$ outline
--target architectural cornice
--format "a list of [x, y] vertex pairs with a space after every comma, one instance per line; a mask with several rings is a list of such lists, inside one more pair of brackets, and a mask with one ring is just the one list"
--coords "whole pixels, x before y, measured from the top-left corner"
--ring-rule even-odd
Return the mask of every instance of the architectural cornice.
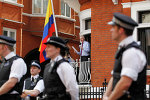
[[6, 1], [2, 0], [0, 0], [0, 2], [6, 3], [9, 4], [20, 7], [24, 7], [24, 5], [13, 2]]

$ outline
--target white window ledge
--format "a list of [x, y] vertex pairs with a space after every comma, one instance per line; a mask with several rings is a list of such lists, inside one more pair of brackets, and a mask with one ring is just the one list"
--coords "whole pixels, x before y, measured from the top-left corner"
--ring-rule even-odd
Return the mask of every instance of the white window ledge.
[[45, 17], [47, 15], [43, 14], [34, 14], [22, 13], [22, 15], [32, 17]]
[[[43, 14], [34, 14], [22, 13], [24, 16], [35, 17], [45, 17], [47, 15]], [[61, 15], [55, 15], [56, 18], [59, 18], [69, 20], [69, 21], [76, 22], [76, 20], [69, 17], [68, 17]]]
[[66, 35], [75, 36], [75, 35], [67, 33], [61, 32], [59, 32]]
[[24, 5], [13, 2], [6, 1], [2, 0], [0, 0], [0, 2], [6, 3], [9, 4], [20, 7], [24, 7]]
[[68, 17], [61, 15], [55, 15], [56, 18], [60, 18], [65, 19], [71, 21], [76, 22], [76, 20], [69, 17]]
[[80, 36], [81, 35], [91, 34], [91, 29], [87, 29], [89, 30], [84, 30], [80, 32]]
[[2, 19], [6, 21], [7, 21], [20, 24], [26, 24], [22, 22], [21, 22], [8, 19], [2, 18], [0, 19]]
[[75, 26], [75, 28], [80, 29], [80, 26]]

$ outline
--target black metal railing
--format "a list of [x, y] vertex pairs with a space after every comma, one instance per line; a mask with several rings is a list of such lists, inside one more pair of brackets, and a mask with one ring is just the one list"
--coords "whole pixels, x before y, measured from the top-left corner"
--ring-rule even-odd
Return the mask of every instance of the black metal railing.
[[[79, 96], [80, 100], [102, 100], [103, 96], [104, 92], [105, 93], [108, 83], [105, 78], [103, 84], [102, 82], [102, 87], [93, 87], [89, 85], [90, 86], [83, 86], [79, 87]], [[146, 96], [146, 100], [150, 100], [150, 85], [146, 85], [146, 91], [145, 92]]]
[[96, 87], [88, 86], [83, 86], [79, 88], [79, 96], [80, 100], [94, 100], [92, 99], [97, 100], [102, 100], [103, 95], [106, 90], [108, 82], [107, 82], [105, 78], [104, 81], [102, 84], [104, 86], [100, 87]]

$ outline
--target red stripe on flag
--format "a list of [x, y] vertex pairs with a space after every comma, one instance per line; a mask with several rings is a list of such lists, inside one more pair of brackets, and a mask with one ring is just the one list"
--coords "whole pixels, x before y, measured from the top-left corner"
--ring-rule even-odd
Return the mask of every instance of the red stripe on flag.
[[40, 63], [44, 62], [46, 59], [45, 60], [46, 56], [47, 55], [43, 55], [44, 50], [46, 49], [46, 45], [43, 43], [46, 43], [48, 38], [51, 37], [53, 32], [55, 32], [55, 29], [54, 22], [49, 29], [48, 32], [48, 36], [45, 37], [42, 41], [40, 55]]

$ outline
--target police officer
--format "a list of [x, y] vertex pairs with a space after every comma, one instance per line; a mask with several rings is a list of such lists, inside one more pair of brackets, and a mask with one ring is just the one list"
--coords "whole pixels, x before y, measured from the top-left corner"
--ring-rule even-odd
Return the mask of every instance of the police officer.
[[0, 55], [3, 59], [4, 58], [1, 65], [0, 66], [0, 100], [19, 100], [21, 99], [19, 93], [18, 94], [19, 90], [19, 84], [20, 80], [23, 76], [24, 75], [25, 75], [27, 70], [26, 65], [24, 61], [21, 57], [18, 56], [13, 52], [14, 50], [13, 46], [15, 45], [16, 41], [13, 39], [12, 38], [1, 35], [0, 38]]
[[62, 38], [52, 36], [52, 37], [49, 38], [45, 44], [46, 44], [46, 57], [51, 59], [50, 63], [46, 65], [44, 72], [44, 78], [43, 76], [44, 82], [45, 90], [44, 92], [47, 97], [46, 100], [79, 100], [78, 95], [78, 86], [76, 81], [76, 77], [74, 71], [72, 67], [62, 56], [66, 55], [65, 54], [65, 51], [67, 47], [66, 46], [64, 40], [60, 39]]
[[30, 78], [25, 79], [24, 84], [23, 92], [21, 96], [23, 98], [24, 98], [28, 95], [32, 96], [31, 97], [31, 99], [29, 100], [36, 100], [36, 96], [37, 96], [41, 93], [42, 93], [44, 89], [44, 84], [43, 79], [40, 75], [39, 77], [39, 74], [41, 70], [40, 64], [39, 61], [35, 60], [31, 61], [31, 66], [30, 70], [31, 76]]
[[125, 15], [118, 13], [114, 13], [114, 16], [111, 22], [110, 22], [107, 24], [112, 25], [111, 31], [112, 35], [112, 39], [118, 42], [119, 43], [118, 50], [115, 57], [115, 61], [114, 68], [112, 72], [112, 76], [109, 82], [108, 87], [104, 96], [104, 100], [145, 100], [145, 97], [144, 92], [146, 84], [146, 59], [145, 55], [138, 44], [134, 41], [132, 36], [135, 26], [138, 26], [138, 24], [133, 20], [129, 17]]

